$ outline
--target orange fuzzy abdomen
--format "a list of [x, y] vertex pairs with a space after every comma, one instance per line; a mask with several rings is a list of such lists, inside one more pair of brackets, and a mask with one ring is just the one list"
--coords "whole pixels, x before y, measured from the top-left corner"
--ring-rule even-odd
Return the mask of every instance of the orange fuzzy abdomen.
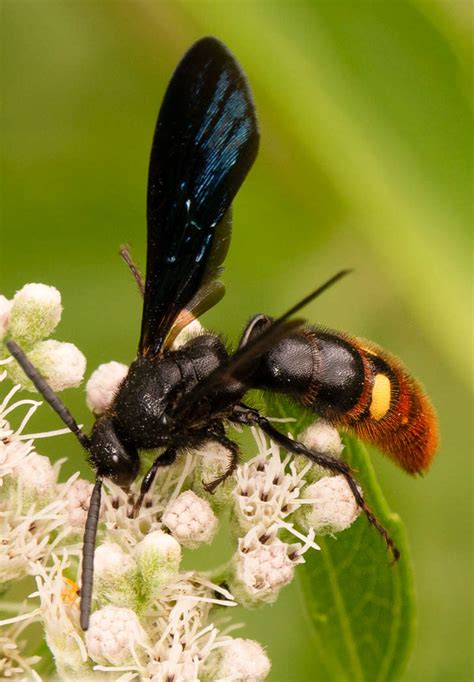
[[435, 411], [419, 383], [409, 375], [398, 359], [375, 346], [369, 346], [355, 339], [350, 339], [362, 357], [364, 369], [364, 389], [357, 405], [338, 419], [338, 423], [354, 433], [360, 438], [371, 443], [388, 455], [407, 472], [413, 474], [423, 472], [428, 469], [438, 446], [438, 429]]

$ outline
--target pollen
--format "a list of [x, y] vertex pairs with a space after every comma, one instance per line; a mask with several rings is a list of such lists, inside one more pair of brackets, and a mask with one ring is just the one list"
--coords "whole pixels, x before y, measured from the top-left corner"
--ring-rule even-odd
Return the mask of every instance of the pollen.
[[371, 401], [369, 410], [372, 418], [377, 421], [383, 418], [389, 410], [391, 398], [391, 386], [390, 379], [385, 375], [380, 373], [375, 376], [372, 390]]
[[74, 605], [78, 599], [79, 593], [79, 585], [70, 579], [63, 576], [63, 580], [67, 585], [61, 592], [61, 597], [64, 602], [69, 605]]

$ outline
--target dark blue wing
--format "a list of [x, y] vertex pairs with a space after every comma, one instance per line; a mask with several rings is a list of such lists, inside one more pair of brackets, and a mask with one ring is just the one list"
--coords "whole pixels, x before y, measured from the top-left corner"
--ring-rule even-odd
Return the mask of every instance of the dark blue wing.
[[215, 270], [224, 257], [230, 234], [230, 221], [226, 215], [233, 199], [256, 157], [259, 139], [257, 120], [248, 84], [237, 62], [222, 43], [213, 38], [204, 38], [193, 45], [180, 62], [168, 86], [159, 115], [152, 147], [149, 174], [147, 214], [148, 232], [146, 280], [139, 354], [151, 356], [159, 353], [167, 334], [180, 311], [209, 277], [209, 267]]

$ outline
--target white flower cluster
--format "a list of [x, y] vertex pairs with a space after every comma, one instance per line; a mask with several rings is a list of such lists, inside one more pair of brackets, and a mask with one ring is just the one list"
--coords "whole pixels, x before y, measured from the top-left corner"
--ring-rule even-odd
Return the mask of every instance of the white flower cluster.
[[[272, 442], [267, 443], [265, 436], [256, 429], [251, 429], [259, 450], [256, 457], [239, 467], [236, 473], [237, 482], [234, 491], [233, 519], [239, 535], [238, 549], [233, 559], [232, 570], [228, 583], [238, 600], [245, 605], [250, 606], [263, 602], [272, 602], [277, 598], [279, 590], [293, 579], [295, 564], [304, 562], [303, 556], [309, 548], [320, 549], [314, 540], [316, 534], [334, 533], [348, 528], [359, 514], [359, 509], [343, 476], [328, 476], [326, 471], [302, 458], [295, 462], [289, 454], [282, 461], [279, 448]], [[303, 441], [320, 452], [340, 456], [343, 447], [338, 432], [326, 422], [318, 421], [302, 434]], [[304, 543], [289, 543], [291, 537], [298, 539]]]
[[[222, 655], [222, 648], [239, 641], [225, 634], [210, 619], [213, 606], [231, 607], [237, 605], [229, 591], [197, 573], [181, 571], [181, 534], [191, 546], [210, 541], [217, 526], [217, 519], [208, 502], [189, 490], [181, 491], [187, 477], [192, 474], [193, 457], [188, 456], [165, 474], [161, 493], [154, 504], [145, 504], [138, 518], [131, 518], [129, 500], [122, 490], [112, 485], [107, 488], [101, 511], [101, 526], [95, 558], [95, 606], [88, 631], [84, 634], [79, 627], [79, 576], [82, 534], [92, 485], [75, 474], [66, 483], [57, 483], [59, 468], [51, 465], [48, 459], [35, 451], [33, 440], [49, 434], [23, 434], [29, 419], [41, 403], [30, 399], [15, 400], [19, 386], [8, 391], [0, 406], [0, 522], [2, 541], [0, 545], [0, 592], [6, 592], [11, 584], [28, 575], [36, 577], [37, 590], [29, 597], [37, 597], [41, 604], [34, 611], [2, 620], [3, 633], [0, 639], [0, 679], [42, 679], [31, 667], [40, 663], [40, 656], [24, 655], [19, 635], [31, 622], [40, 622], [61, 679], [82, 678], [120, 671], [122, 682], [130, 679], [186, 681], [223, 678], [218, 670], [232, 668], [232, 660]], [[269, 669], [270, 662], [258, 643], [248, 642], [255, 651], [255, 677], [239, 677], [242, 662], [235, 662], [233, 679], [263, 679], [260, 671]], [[0, 386], [6, 377], [4, 369], [0, 374]], [[182, 514], [181, 522], [173, 524], [178, 514]], [[54, 433], [68, 433], [67, 428]]]
[[[0, 342], [7, 337], [16, 341], [27, 354], [34, 366], [39, 369], [52, 388], [56, 391], [79, 386], [82, 381], [86, 366], [85, 356], [72, 344], [49, 339], [44, 340], [53, 333], [60, 320], [62, 312], [61, 296], [56, 287], [32, 283], [26, 285], [16, 293], [12, 300], [0, 295]], [[33, 385], [16, 362], [11, 362], [6, 365], [6, 370], [11, 380], [26, 390], [35, 391]], [[8, 351], [0, 345], [0, 358], [8, 356]]]
[[[234, 627], [222, 615], [238, 604], [250, 607], [276, 600], [280, 589], [293, 580], [296, 564], [304, 562], [305, 551], [319, 548], [313, 539], [318, 534], [343, 530], [356, 518], [358, 511], [344, 478], [330, 475], [305, 460], [284, 454], [257, 429], [252, 430], [258, 452], [211, 495], [204, 485], [226, 472], [230, 454], [218, 444], [209, 444], [192, 453], [181, 454], [173, 465], [159, 469], [156, 481], [136, 518], [131, 512], [134, 498], [106, 481], [101, 507], [95, 561], [93, 608], [88, 631], [82, 633], [79, 623], [81, 551], [82, 537], [92, 485], [75, 474], [65, 483], [58, 482], [59, 467], [35, 451], [35, 438], [69, 432], [65, 428], [50, 434], [24, 434], [28, 421], [41, 403], [31, 399], [15, 399], [20, 386], [15, 386], [0, 403], [0, 529], [0, 592], [26, 575], [35, 577], [38, 608], [2, 621], [9, 630], [0, 642], [0, 676], [41, 679], [32, 669], [38, 658], [21, 654], [19, 643], [12, 645], [12, 631], [18, 635], [29, 622], [40, 621], [60, 679], [93, 679], [111, 675], [122, 682], [131, 680], [189, 682], [222, 680], [247, 682], [265, 680], [271, 663], [259, 643], [229, 636]], [[40, 338], [54, 329], [61, 312], [59, 294], [49, 286], [27, 285], [9, 302], [0, 297], [0, 330], [27, 346], [32, 360]], [[230, 509], [235, 550], [226, 567], [216, 568], [214, 583], [208, 575], [181, 569], [182, 548], [192, 549], [212, 541], [218, 529], [218, 512]], [[113, 362], [101, 365], [91, 377], [86, 387], [87, 403], [96, 415], [103, 413], [110, 404], [126, 373], [126, 366]], [[338, 433], [328, 425], [320, 421], [300, 436], [317, 450], [339, 456], [342, 448]], [[56, 385], [67, 385], [67, 369], [47, 353], [39, 367], [43, 372], [50, 362], [58, 373]], [[17, 376], [6, 353], [0, 361], [0, 387], [6, 376]]]
[[[57, 485], [57, 467], [52, 466], [49, 459], [36, 453], [33, 444], [34, 436], [24, 434], [23, 431], [29, 419], [41, 403], [30, 399], [26, 399], [13, 402], [18, 386], [7, 393], [0, 405], [0, 535], [2, 539], [0, 546], [0, 590], [11, 581], [20, 579], [30, 573], [30, 567], [33, 562], [45, 560], [68, 535], [68, 531], [64, 524], [66, 504]], [[18, 426], [12, 427], [5, 417], [19, 422]], [[5, 379], [7, 373], [3, 370], [0, 374], [1, 382]], [[69, 433], [66, 428], [59, 433]], [[45, 434], [35, 434], [39, 437]]]

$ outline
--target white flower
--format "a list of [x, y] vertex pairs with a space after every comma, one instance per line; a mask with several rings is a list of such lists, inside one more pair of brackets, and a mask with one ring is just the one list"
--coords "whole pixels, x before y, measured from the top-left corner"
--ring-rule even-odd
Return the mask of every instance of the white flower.
[[66, 507], [67, 519], [71, 528], [83, 532], [86, 521], [90, 498], [92, 492], [93, 486], [89, 481], [79, 478], [74, 475], [73, 480], [59, 486], [61, 491], [61, 497], [66, 501]]
[[121, 665], [133, 662], [137, 657], [137, 647], [148, 647], [148, 639], [135, 613], [129, 609], [112, 606], [107, 606], [91, 614], [89, 629], [86, 631], [85, 638], [88, 654], [95, 662], [104, 664], [111, 663], [115, 665]]
[[96, 548], [94, 562], [96, 575], [102, 578], [106, 576], [112, 579], [117, 579], [135, 569], [135, 564], [131, 556], [125, 553], [116, 543], [105, 542]]
[[[28, 353], [28, 357], [31, 362], [41, 373], [54, 391], [61, 391], [67, 388], [77, 387], [82, 381], [86, 366], [86, 361], [84, 356], [74, 344], [62, 342], [50, 339], [36, 343]], [[34, 385], [25, 375], [18, 363], [12, 362], [8, 366], [7, 370], [10, 378], [13, 382], [21, 385], [25, 390], [36, 391]]]
[[156, 530], [147, 534], [142, 541], [137, 544], [134, 551], [134, 555], [141, 575], [142, 583], [142, 591], [148, 599], [154, 595], [160, 588], [170, 580], [170, 577], [178, 572], [181, 559], [181, 548], [179, 542], [172, 536], [160, 530]]
[[[60, 679], [85, 678], [89, 668], [87, 664], [87, 653], [82, 637], [79, 633], [79, 601], [73, 583], [65, 578], [65, 574], [70, 567], [69, 553], [65, 549], [61, 558], [51, 555], [52, 564], [37, 562], [33, 567], [36, 574], [37, 593], [30, 596], [38, 596], [40, 600], [40, 611], [45, 631], [47, 644], [54, 656]], [[80, 554], [78, 548], [75, 553]]]
[[13, 476], [18, 478], [18, 486], [21, 486], [23, 497], [22, 502], [24, 507], [28, 506], [34, 501], [41, 497], [44, 505], [46, 501], [54, 500], [57, 475], [48, 457], [40, 455], [35, 452], [31, 452], [26, 458], [22, 459], [14, 469]]
[[[57, 544], [61, 542], [69, 531], [65, 527], [65, 501], [56, 498], [56, 484], [57, 472], [47, 459], [34, 451], [33, 436], [22, 434], [31, 416], [41, 403], [30, 399], [12, 401], [18, 390], [18, 386], [11, 389], [0, 404], [0, 483], [3, 487], [0, 504], [0, 585], [19, 579], [29, 573], [32, 562], [46, 561]], [[17, 428], [11, 428], [6, 418], [7, 415], [15, 420], [17, 411], [22, 410], [25, 405], [30, 407]], [[0, 375], [0, 383], [6, 376]], [[70, 432], [62, 429], [58, 433]], [[39, 437], [45, 434], [35, 434]]]
[[[8, 423], [5, 420], [3, 429], [0, 423], [0, 485], [4, 484], [6, 477], [9, 477], [22, 461], [34, 450], [31, 442], [20, 441], [13, 436], [13, 432], [9, 427]], [[0, 500], [0, 509], [3, 503]]]
[[357, 504], [353, 494], [344, 476], [327, 476], [308, 486], [304, 492], [305, 502], [310, 503], [303, 507], [298, 516], [301, 525], [306, 529], [313, 528], [316, 534], [327, 534], [339, 532], [346, 529], [353, 523], [360, 513], [360, 508]]
[[228, 449], [216, 442], [210, 441], [193, 452], [193, 458], [195, 458], [196, 465], [193, 483], [193, 489], [199, 497], [206, 499], [216, 513], [220, 511], [227, 506], [232, 499], [232, 492], [236, 484], [236, 474], [229, 476], [226, 480], [219, 484], [215, 490], [211, 493], [206, 490], [205, 485], [215, 480], [225, 473], [228, 469], [231, 456]]
[[[4, 484], [4, 480], [11, 475], [16, 466], [34, 450], [32, 439], [22, 433], [30, 418], [42, 403], [31, 399], [27, 399], [13, 402], [13, 398], [17, 394], [21, 387], [19, 386], [14, 386], [3, 399], [0, 405], [0, 485]], [[17, 411], [25, 405], [29, 407], [26, 415], [22, 418], [18, 427], [12, 428], [6, 417], [12, 414], [14, 419]], [[6, 377], [5, 373], [0, 373], [0, 384]]]
[[215, 655], [217, 659], [217, 664], [213, 673], [213, 679], [222, 679], [231, 680], [237, 682], [261, 682], [266, 678], [270, 671], [271, 665], [270, 661], [263, 648], [258, 642], [251, 640], [238, 638], [232, 640], [229, 644], [222, 648], [219, 653]]
[[41, 284], [30, 283], [26, 285], [16, 293], [13, 299], [8, 328], [8, 333], [20, 344], [31, 344], [51, 334], [56, 327], [61, 317], [62, 309], [60, 292], [54, 287]]
[[300, 434], [299, 439], [309, 448], [334, 457], [339, 459], [344, 447], [338, 431], [329, 423], [321, 419], [319, 419], [312, 424], [304, 431]]
[[4, 338], [7, 332], [8, 327], [9, 323], [11, 310], [13, 302], [9, 300], [4, 296], [0, 294], [0, 341]]
[[239, 539], [238, 549], [233, 559], [233, 576], [229, 579], [229, 584], [238, 601], [244, 605], [251, 606], [260, 603], [266, 603], [275, 601], [281, 588], [293, 580], [295, 563], [301, 563], [300, 545], [289, 545], [279, 540], [275, 533], [258, 537], [258, 529], [252, 529], [245, 538]]
[[[341, 459], [341, 455], [344, 448], [339, 432], [331, 424], [319, 418], [298, 435], [298, 439], [307, 447], [322, 454], [331, 456], [336, 459]], [[305, 469], [305, 484], [312, 483], [321, 478], [332, 474], [328, 469], [317, 464], [313, 464], [308, 468], [308, 458], [303, 455], [295, 455], [293, 459], [295, 466], [298, 471]]]
[[[159, 602], [159, 614], [156, 619], [155, 633], [151, 640], [155, 642], [151, 655], [151, 661], [147, 667], [149, 679], [158, 682], [170, 679], [184, 682], [198, 682], [207, 677], [204, 673], [213, 653], [231, 641], [229, 637], [220, 633], [218, 628], [212, 623], [205, 625], [210, 609], [202, 609], [204, 605], [220, 604], [226, 606], [234, 606], [235, 602], [231, 601], [231, 596], [228, 591], [207, 581], [201, 576], [189, 574], [185, 578], [177, 579], [169, 586], [169, 599], [174, 593], [174, 600], [171, 607], [163, 609], [163, 602]], [[221, 594], [223, 599], [219, 600], [215, 596], [216, 592]]]
[[137, 567], [136, 563], [130, 554], [123, 551], [121, 547], [115, 543], [109, 542], [104, 542], [96, 548], [94, 559], [94, 589], [99, 604], [111, 603], [117, 606], [126, 606], [132, 608], [136, 607]]
[[284, 520], [299, 508], [301, 492], [306, 482], [304, 477], [312, 465], [307, 461], [298, 471], [291, 458], [287, 453], [282, 461], [279, 447], [272, 442], [268, 443], [263, 433], [256, 429], [251, 430], [258, 447], [258, 454], [252, 459], [238, 467], [236, 474], [237, 482], [233, 492], [234, 500], [234, 519], [240, 532], [246, 532], [259, 525], [268, 529], [273, 528], [275, 524], [284, 526], [292, 532]]
[[168, 504], [162, 518], [163, 525], [167, 526], [177, 540], [186, 547], [194, 548], [201, 542], [209, 543], [214, 536], [217, 529], [218, 521], [209, 503], [196, 495], [193, 491], [189, 490], [182, 493]]
[[74, 344], [70, 343], [59, 342], [54, 340], [47, 340], [36, 345], [30, 355], [31, 362], [41, 370], [53, 390], [60, 391], [65, 389], [79, 386], [82, 381], [86, 366], [86, 360], [83, 354]]
[[110, 406], [120, 385], [127, 374], [129, 368], [125, 364], [114, 361], [102, 364], [93, 372], [86, 385], [86, 400], [88, 408], [97, 415], [103, 414]]
[[64, 520], [62, 503], [56, 501], [40, 509], [32, 508], [23, 513], [15, 507], [4, 512], [0, 519], [0, 535], [2, 539], [0, 546], [0, 585], [7, 583], [12, 580], [18, 580], [30, 572], [31, 563], [42, 560], [49, 556], [55, 545], [50, 542], [54, 536], [61, 538], [62, 529]]

